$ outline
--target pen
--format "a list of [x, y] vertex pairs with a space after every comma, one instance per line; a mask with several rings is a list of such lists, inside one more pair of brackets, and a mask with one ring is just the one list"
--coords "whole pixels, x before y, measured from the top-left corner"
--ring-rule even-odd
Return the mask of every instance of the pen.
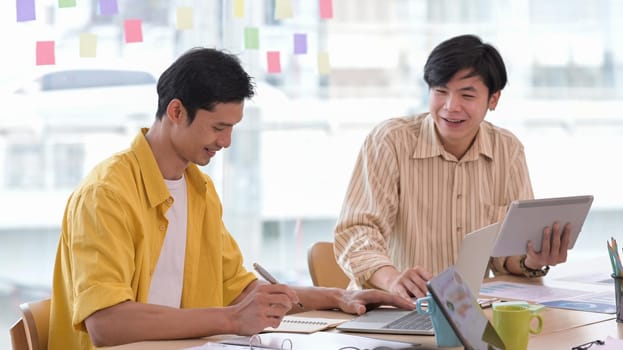
[[[267, 281], [271, 284], [278, 284], [279, 282], [265, 269], [260, 265], [257, 263], [253, 263], [253, 268]], [[299, 302], [296, 304], [301, 308], [303, 308], [303, 303]]]

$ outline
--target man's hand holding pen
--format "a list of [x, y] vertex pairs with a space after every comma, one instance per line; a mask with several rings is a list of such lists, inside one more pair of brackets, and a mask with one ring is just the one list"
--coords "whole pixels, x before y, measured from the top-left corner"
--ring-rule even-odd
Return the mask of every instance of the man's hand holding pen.
[[282, 284], [267, 284], [256, 280], [247, 286], [247, 290], [245, 290], [244, 297], [233, 302], [234, 309], [238, 316], [230, 319], [237, 320], [238, 324], [234, 325], [232, 333], [236, 334], [249, 335], [255, 334], [261, 331], [267, 327], [278, 327], [284, 317], [298, 301], [297, 293], [291, 288]]
[[[253, 266], [256, 271], [267, 281], [271, 284], [275, 285], [280, 283], [265, 269], [259, 264], [254, 262]], [[295, 302], [300, 308], [304, 307], [302, 303], [299, 301], [297, 296], [297, 301]]]

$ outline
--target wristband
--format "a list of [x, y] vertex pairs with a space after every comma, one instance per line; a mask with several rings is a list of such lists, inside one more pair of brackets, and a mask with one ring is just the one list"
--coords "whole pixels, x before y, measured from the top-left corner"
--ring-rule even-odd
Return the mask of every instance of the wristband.
[[546, 275], [549, 271], [550, 267], [546, 265], [544, 268], [540, 269], [532, 269], [528, 267], [525, 265], [525, 261], [527, 257], [527, 255], [523, 255], [520, 259], [519, 264], [520, 267], [524, 276], [529, 278], [542, 277]]

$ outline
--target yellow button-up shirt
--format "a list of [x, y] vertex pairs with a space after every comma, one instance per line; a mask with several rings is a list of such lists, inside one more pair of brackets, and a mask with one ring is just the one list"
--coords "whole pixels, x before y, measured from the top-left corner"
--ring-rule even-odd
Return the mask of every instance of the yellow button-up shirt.
[[[95, 311], [129, 300], [146, 303], [153, 274], [167, 230], [168, 221], [164, 215], [173, 202], [150, 147], [144, 135], [145, 128], [135, 139], [129, 149], [113, 156], [96, 166], [69, 198], [65, 211], [54, 271], [49, 338], [49, 349], [88, 349], [92, 346], [83, 321]], [[256, 276], [243, 268], [241, 252], [222, 222], [222, 207], [212, 181], [193, 164], [184, 171], [188, 184], [188, 211], [187, 238], [181, 308], [221, 307], [230, 304]]]
[[[475, 140], [462, 158], [458, 159], [444, 149], [437, 135], [432, 117], [427, 113], [421, 115], [388, 120], [373, 129], [366, 139], [359, 154], [335, 231], [335, 249], [338, 262], [352, 279], [351, 287], [361, 288], [376, 270], [383, 266], [394, 265], [401, 271], [419, 265], [436, 275], [454, 263], [464, 235], [482, 227], [502, 220], [512, 200], [533, 198], [523, 146], [512, 133], [483, 120]], [[504, 274], [504, 258], [491, 259], [490, 269]]]

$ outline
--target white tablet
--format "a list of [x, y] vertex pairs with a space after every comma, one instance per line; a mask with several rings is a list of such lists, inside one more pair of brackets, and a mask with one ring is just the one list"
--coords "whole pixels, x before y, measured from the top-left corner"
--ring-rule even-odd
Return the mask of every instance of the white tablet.
[[590, 209], [593, 199], [592, 195], [512, 201], [505, 218], [502, 222], [492, 257], [522, 255], [527, 253], [527, 243], [530, 239], [534, 245], [534, 250], [538, 252], [541, 250], [543, 229], [558, 221], [563, 228], [566, 223], [570, 223], [572, 227], [569, 245], [569, 249], [573, 248]]

